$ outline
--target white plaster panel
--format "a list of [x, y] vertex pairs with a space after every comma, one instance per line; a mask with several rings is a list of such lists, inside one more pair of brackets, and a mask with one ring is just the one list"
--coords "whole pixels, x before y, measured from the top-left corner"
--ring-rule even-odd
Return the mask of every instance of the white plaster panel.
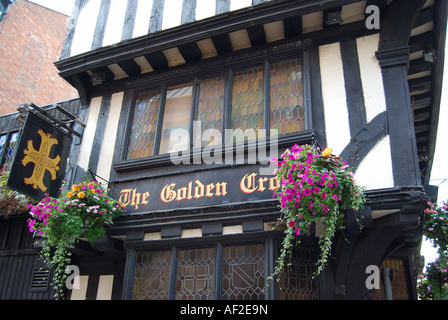
[[355, 179], [358, 184], [365, 187], [369, 190], [394, 187], [391, 153], [389, 136], [386, 136], [378, 142], [361, 162], [358, 167], [357, 171], [355, 173]]
[[162, 29], [167, 29], [178, 26], [181, 24], [181, 20], [182, 10], [183, 0], [165, 0], [165, 3], [163, 12]]
[[126, 11], [127, 1], [121, 0], [111, 0], [107, 22], [103, 41], [102, 45], [103, 47], [109, 45], [120, 42], [122, 33], [125, 15]]
[[149, 26], [150, 19], [153, 1], [154, 0], [139, 0], [138, 2], [133, 33], [134, 38], [148, 34]]
[[78, 166], [86, 170], [88, 169], [89, 160], [94, 139], [100, 110], [101, 107], [102, 97], [96, 97], [92, 99], [89, 108], [89, 112], [86, 126], [84, 129], [78, 161]]
[[115, 146], [118, 124], [120, 116], [122, 105], [124, 93], [120, 92], [112, 95], [109, 113], [107, 121], [103, 140], [97, 170], [97, 174], [101, 177], [107, 180], [109, 179]]
[[73, 38], [71, 48], [71, 56], [83, 53], [91, 50], [96, 23], [100, 8], [101, 0], [89, 0], [85, 5], [80, 11]]
[[363, 91], [366, 110], [366, 117], [368, 123], [377, 115], [386, 110], [386, 106], [381, 68], [375, 54], [378, 49], [379, 39], [379, 34], [376, 34], [359, 38], [356, 40], [357, 44], [358, 57]]
[[339, 42], [319, 47], [319, 52], [321, 75], [322, 95], [324, 108], [327, 146], [331, 148], [335, 154], [340, 154], [343, 150], [350, 140], [350, 134], [348, 113], [345, 90], [345, 83]]

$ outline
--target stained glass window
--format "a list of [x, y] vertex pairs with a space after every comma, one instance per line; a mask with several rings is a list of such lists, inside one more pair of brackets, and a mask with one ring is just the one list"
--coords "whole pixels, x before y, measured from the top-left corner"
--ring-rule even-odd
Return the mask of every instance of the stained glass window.
[[169, 88], [166, 95], [165, 109], [162, 130], [162, 134], [159, 153], [161, 154], [175, 152], [188, 149], [189, 147], [189, 129], [191, 106], [192, 91], [193, 87], [192, 85], [182, 85], [184, 86]]
[[232, 103], [231, 120], [231, 129], [242, 129], [240, 130], [253, 129], [256, 131], [263, 128], [263, 68], [259, 67], [246, 70], [235, 73], [233, 77]]
[[313, 253], [312, 249], [302, 248], [295, 248], [292, 253], [290, 260], [291, 265], [285, 268], [285, 272], [280, 275], [279, 286], [279, 298], [282, 300], [312, 300], [316, 299], [316, 285], [315, 281], [312, 277], [314, 271], [315, 271], [313, 259]]
[[133, 300], [167, 300], [168, 298], [170, 269], [171, 251], [157, 251], [153, 252], [142, 252], [137, 254], [133, 292]]
[[129, 139], [127, 159], [134, 159], [152, 156], [154, 152], [154, 143], [158, 113], [160, 101], [160, 91], [151, 91], [143, 93], [137, 95], [135, 104], [134, 115]]
[[204, 249], [180, 250], [178, 252], [177, 278], [176, 285], [176, 299], [181, 300], [210, 300], [214, 298], [215, 276], [215, 248], [206, 248]]
[[302, 68], [300, 59], [295, 59], [272, 64], [270, 66], [270, 129], [277, 129], [278, 134], [283, 134], [301, 131], [305, 130], [305, 112], [303, 90]]
[[224, 77], [219, 77], [201, 81], [199, 87], [199, 92], [197, 120], [201, 123], [201, 137], [194, 142], [195, 147], [204, 147], [208, 145], [214, 145], [222, 143], [218, 139], [213, 129], [215, 129], [221, 133], [222, 129], [222, 120], [224, 95], [223, 91], [224, 87]]
[[[304, 84], [301, 59], [297, 58], [234, 72], [230, 78], [220, 76], [198, 81], [196, 86], [190, 83], [174, 87], [137, 94], [128, 145], [127, 159], [135, 159], [153, 156], [156, 149], [160, 155], [189, 149], [190, 145], [194, 147], [204, 147], [208, 145], [217, 145], [223, 142], [223, 123], [233, 129], [233, 143], [249, 139], [261, 138], [259, 129], [264, 129], [264, 123], [270, 122], [270, 129], [277, 130], [278, 135], [302, 131], [305, 130], [305, 111]], [[163, 118], [161, 124], [156, 124], [161, 101], [165, 101]], [[190, 129], [190, 120], [199, 121], [200, 127], [196, 122], [194, 127]], [[190, 119], [193, 110], [197, 110], [195, 118]], [[157, 129], [161, 139], [155, 139]], [[230, 90], [224, 90], [227, 83]], [[268, 106], [269, 110], [265, 115], [264, 111]], [[264, 101], [265, 97], [269, 99], [268, 103]], [[165, 99], [161, 99], [162, 94]]]
[[0, 157], [1, 157], [6, 146], [6, 142], [7, 136], [5, 133], [5, 135], [1, 135], [0, 138]]
[[249, 245], [226, 247], [223, 250], [223, 299], [228, 300], [257, 300], [264, 299], [265, 275], [264, 245], [259, 244], [255, 245]]
[[13, 160], [16, 145], [17, 145], [19, 134], [18, 132], [13, 132], [15, 133], [11, 133], [9, 139], [7, 147], [5, 150], [4, 160], [3, 167], [5, 167], [5, 170], [8, 171], [10, 167]]

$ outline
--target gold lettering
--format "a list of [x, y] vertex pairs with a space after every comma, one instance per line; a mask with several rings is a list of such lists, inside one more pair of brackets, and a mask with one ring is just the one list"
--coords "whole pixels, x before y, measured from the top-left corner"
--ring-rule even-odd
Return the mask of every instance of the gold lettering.
[[131, 195], [132, 189], [124, 189], [120, 191], [120, 196], [118, 202], [119, 202], [121, 206], [125, 207], [129, 205], [131, 200]]
[[211, 190], [215, 187], [213, 183], [210, 184], [209, 183], [206, 187], [206, 192], [205, 196], [207, 197], [211, 197], [215, 194], [211, 193]]
[[260, 177], [258, 180], [258, 191], [263, 192], [266, 188], [264, 186], [264, 182], [268, 181], [268, 178], [264, 177]]
[[220, 183], [216, 183], [215, 187], [216, 189], [215, 195], [218, 196], [225, 196], [227, 194], [226, 187], [227, 183], [226, 182], [222, 182]]
[[187, 198], [187, 188], [185, 187], [183, 187], [177, 190], [177, 195], [176, 200], [179, 201]]
[[187, 199], [190, 200], [192, 199], [192, 182], [189, 182], [188, 187], [188, 192]]
[[141, 204], [146, 205], [148, 204], [148, 200], [146, 199], [150, 196], [149, 192], [146, 192], [142, 194], [142, 199]]
[[133, 189], [132, 192], [132, 199], [130, 205], [135, 207], [135, 210], [137, 210], [140, 203], [140, 198], [141, 194], [136, 192], [136, 189]]
[[268, 190], [274, 191], [275, 189], [280, 188], [280, 184], [277, 178], [278, 177], [271, 177], [273, 178], [269, 178], [269, 188]]
[[257, 190], [259, 186], [255, 186], [255, 177], [258, 175], [254, 173], [251, 174], [246, 174], [242, 179], [240, 182], [240, 189], [245, 193], [251, 193]]
[[177, 195], [175, 191], [173, 191], [173, 189], [176, 184], [174, 184], [176, 183], [168, 184], [163, 188], [161, 193], [160, 196], [161, 200], [166, 203], [169, 202], [170, 202], [177, 198], [176, 197]]
[[197, 185], [194, 189], [194, 198], [198, 199], [199, 198], [204, 196], [204, 186], [199, 180], [195, 180], [195, 184]]

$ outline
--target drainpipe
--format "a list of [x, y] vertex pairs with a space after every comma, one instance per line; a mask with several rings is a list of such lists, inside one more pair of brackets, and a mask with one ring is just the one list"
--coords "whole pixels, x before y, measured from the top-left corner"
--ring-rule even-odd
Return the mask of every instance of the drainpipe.
[[388, 300], [393, 300], [392, 293], [391, 280], [391, 276], [392, 276], [390, 268], [383, 268], [383, 279], [385, 294], [385, 299]]

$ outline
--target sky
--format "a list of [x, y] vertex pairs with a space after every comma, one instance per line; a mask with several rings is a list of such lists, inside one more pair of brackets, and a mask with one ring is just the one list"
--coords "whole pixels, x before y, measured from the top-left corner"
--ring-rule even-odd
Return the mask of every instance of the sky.
[[[439, 186], [438, 198], [439, 202], [444, 200], [448, 200], [448, 170], [446, 164], [448, 157], [448, 148], [446, 148], [444, 138], [448, 137], [448, 125], [446, 125], [448, 118], [448, 93], [446, 89], [443, 89], [442, 92], [439, 121], [435, 154], [434, 161], [431, 173], [431, 179], [430, 184]], [[73, 8], [74, 0], [28, 0], [30, 1], [70, 16]], [[424, 241], [422, 249], [422, 253], [425, 257], [426, 262], [434, 260], [437, 256], [436, 251], [429, 242]], [[448, 75], [448, 54], [445, 55], [445, 62], [444, 75]], [[448, 87], [448, 79], [445, 79], [444, 83], [444, 87]]]

